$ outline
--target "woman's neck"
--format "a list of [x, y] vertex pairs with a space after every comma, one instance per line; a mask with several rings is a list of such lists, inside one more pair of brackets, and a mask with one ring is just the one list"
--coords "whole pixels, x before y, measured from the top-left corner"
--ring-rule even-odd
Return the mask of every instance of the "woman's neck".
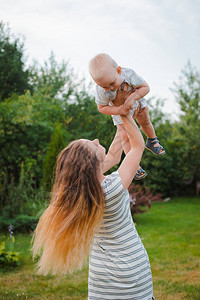
[[103, 181], [105, 177], [102, 171], [102, 169], [101, 167], [98, 173], [98, 179], [100, 183]]

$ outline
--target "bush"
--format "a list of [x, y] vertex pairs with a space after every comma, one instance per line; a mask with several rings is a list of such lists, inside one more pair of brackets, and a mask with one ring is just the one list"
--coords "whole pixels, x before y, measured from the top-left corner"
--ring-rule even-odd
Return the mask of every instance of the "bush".
[[38, 212], [44, 207], [44, 202], [48, 195], [40, 189], [36, 188], [34, 179], [32, 177], [29, 171], [25, 168], [23, 164], [21, 164], [21, 170], [20, 174], [19, 183], [15, 183], [14, 180], [9, 184], [6, 175], [1, 177], [0, 184], [0, 204], [1, 202], [0, 211], [3, 219], [15, 219], [18, 215], [37, 216]]
[[16, 231], [25, 232], [29, 231], [29, 232], [34, 230], [38, 221], [39, 217], [30, 216], [26, 215], [18, 215], [17, 217], [10, 219], [12, 218], [7, 218], [3, 216], [0, 217], [0, 230], [5, 230], [7, 229], [9, 224], [12, 224]]
[[5, 195], [4, 191], [0, 192], [0, 197], [4, 200], [6, 205], [1, 207], [0, 226], [0, 230], [6, 230], [10, 223], [16, 230], [22, 232], [29, 232], [34, 230], [36, 225], [38, 221], [40, 211], [44, 208], [46, 199], [48, 195], [40, 189], [34, 188], [34, 183], [32, 179], [28, 178], [28, 175], [21, 172], [20, 182], [17, 184], [13, 182], [7, 185], [7, 196], [5, 200]]
[[54, 173], [56, 165], [56, 160], [58, 155], [60, 151], [64, 149], [68, 143], [65, 141], [64, 136], [61, 125], [57, 125], [54, 131], [54, 132], [51, 137], [51, 140], [49, 144], [49, 148], [44, 159], [43, 166], [43, 174], [42, 185], [41, 185], [45, 190], [50, 191], [52, 187], [54, 179]]
[[12, 251], [7, 249], [6, 248], [5, 242], [4, 241], [0, 243], [0, 267], [5, 268], [9, 268], [17, 267], [21, 265], [21, 258], [19, 254], [19, 252]]
[[162, 202], [163, 200], [162, 196], [163, 197], [161, 193], [153, 194], [153, 192], [149, 189], [151, 188], [140, 186], [142, 185], [136, 185], [133, 183], [132, 183], [129, 188], [131, 212], [133, 216], [137, 213], [143, 213], [149, 210], [151, 207], [152, 202]]
[[13, 227], [14, 226], [10, 225], [7, 227], [9, 231], [9, 238], [5, 241], [1, 241], [0, 244], [0, 267], [7, 268], [9, 269], [12, 268], [18, 267], [21, 263], [21, 258], [19, 254], [21, 253], [14, 251], [15, 239], [13, 233]]

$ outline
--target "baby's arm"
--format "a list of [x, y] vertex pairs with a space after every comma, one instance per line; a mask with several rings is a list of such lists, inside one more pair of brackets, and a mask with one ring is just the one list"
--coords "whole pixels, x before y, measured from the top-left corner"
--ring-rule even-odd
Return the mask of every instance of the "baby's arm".
[[142, 98], [147, 94], [149, 93], [150, 89], [147, 83], [145, 81], [138, 87], [137, 87], [135, 91], [128, 96], [124, 104], [125, 108], [129, 110], [133, 108], [133, 105], [134, 101], [138, 100]]
[[112, 103], [111, 101], [109, 106], [109, 99], [106, 97], [105, 92], [103, 89], [96, 85], [96, 96], [95, 101], [97, 105], [99, 112], [103, 113], [101, 114], [112, 115], [121, 115], [119, 114], [125, 115], [129, 114], [129, 111], [120, 103], [122, 105], [112, 105]]
[[104, 114], [111, 115], [127, 115], [129, 114], [129, 110], [124, 107], [124, 105], [117, 106], [101, 105], [98, 104], [97, 106], [99, 111]]

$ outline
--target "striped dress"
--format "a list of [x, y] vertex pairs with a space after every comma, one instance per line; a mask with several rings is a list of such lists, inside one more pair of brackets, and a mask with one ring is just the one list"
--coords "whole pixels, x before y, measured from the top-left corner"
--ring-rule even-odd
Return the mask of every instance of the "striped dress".
[[153, 300], [153, 290], [151, 270], [148, 256], [134, 225], [130, 210], [130, 203], [128, 191], [124, 191], [119, 173], [114, 171], [113, 173], [105, 177], [101, 184], [105, 195], [105, 211], [99, 232], [95, 237], [90, 257], [89, 266], [88, 291], [88, 300], [102, 300], [106, 299], [113, 300], [121, 299], [126, 300]]

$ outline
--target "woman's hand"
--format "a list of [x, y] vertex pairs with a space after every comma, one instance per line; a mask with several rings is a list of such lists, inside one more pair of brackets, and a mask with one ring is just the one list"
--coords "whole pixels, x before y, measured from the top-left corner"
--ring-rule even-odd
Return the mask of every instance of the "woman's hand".
[[130, 114], [130, 112], [124, 105], [123, 103], [122, 106], [121, 104], [118, 108], [119, 110], [119, 114], [122, 115], [126, 115]]
[[135, 89], [130, 89], [132, 90], [128, 91], [128, 84], [126, 83], [122, 83], [122, 85], [118, 88], [116, 98], [112, 101], [115, 106], [119, 106], [123, 104], [124, 104], [125, 101], [128, 97], [134, 90]]

